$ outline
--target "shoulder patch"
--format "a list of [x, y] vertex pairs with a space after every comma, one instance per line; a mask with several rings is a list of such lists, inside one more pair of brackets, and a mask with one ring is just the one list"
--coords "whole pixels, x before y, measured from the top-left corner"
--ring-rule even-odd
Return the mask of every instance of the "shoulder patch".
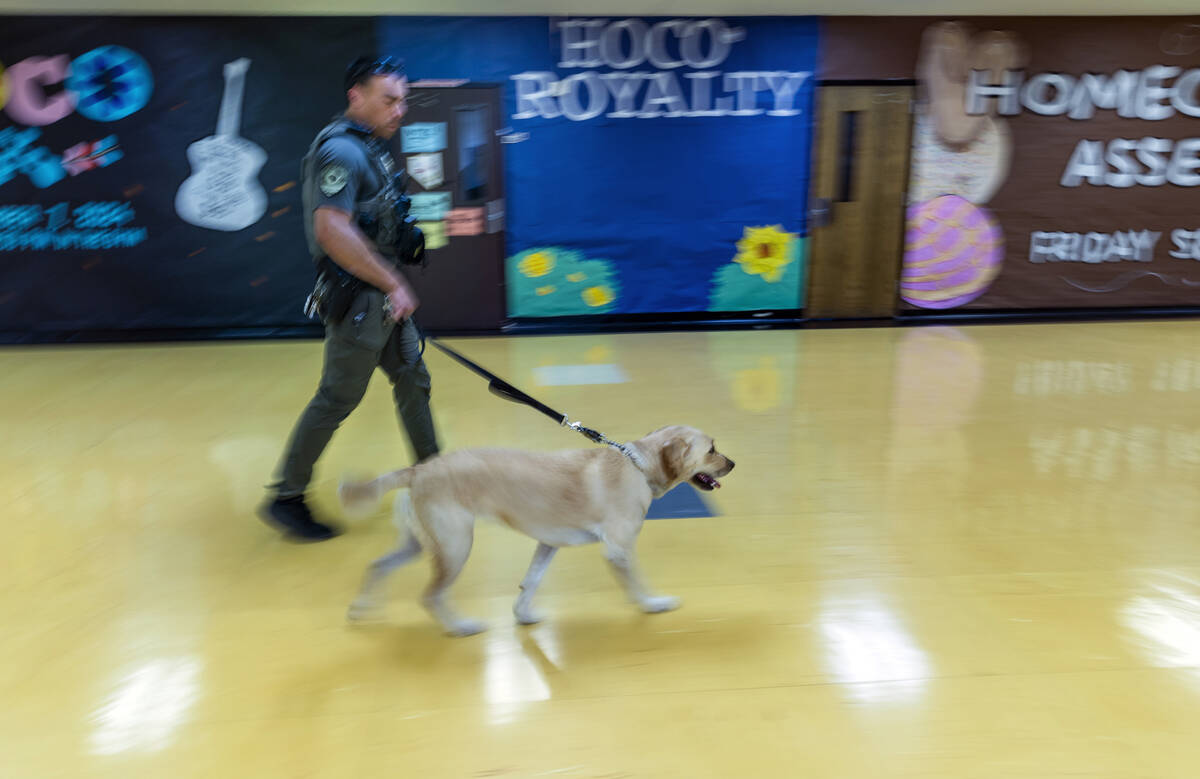
[[319, 178], [319, 188], [325, 196], [332, 197], [344, 189], [349, 179], [349, 172], [346, 167], [340, 164], [335, 163], [326, 166], [321, 170]]

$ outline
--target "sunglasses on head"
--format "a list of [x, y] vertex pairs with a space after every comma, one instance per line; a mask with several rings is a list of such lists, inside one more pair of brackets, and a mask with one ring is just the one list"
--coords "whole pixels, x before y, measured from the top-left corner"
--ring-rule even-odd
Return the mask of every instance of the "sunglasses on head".
[[403, 60], [395, 57], [388, 56], [375, 59], [361, 57], [354, 61], [346, 71], [344, 85], [347, 90], [370, 76], [381, 75], [404, 75], [404, 65]]

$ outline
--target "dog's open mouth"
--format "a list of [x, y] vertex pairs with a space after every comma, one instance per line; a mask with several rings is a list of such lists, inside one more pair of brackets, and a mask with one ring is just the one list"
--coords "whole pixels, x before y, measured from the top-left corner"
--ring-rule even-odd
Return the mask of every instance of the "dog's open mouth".
[[707, 474], [703, 473], [698, 473], [691, 478], [691, 483], [703, 490], [710, 491], [721, 487], [720, 482]]

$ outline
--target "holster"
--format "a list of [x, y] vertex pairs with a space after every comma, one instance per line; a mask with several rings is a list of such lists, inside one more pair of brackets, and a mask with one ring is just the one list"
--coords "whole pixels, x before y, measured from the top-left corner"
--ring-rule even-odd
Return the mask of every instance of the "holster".
[[305, 313], [311, 318], [315, 313], [325, 324], [336, 325], [343, 320], [357, 295], [371, 286], [367, 283], [348, 273], [327, 257], [323, 257], [317, 263], [317, 278], [314, 290], [306, 304]]

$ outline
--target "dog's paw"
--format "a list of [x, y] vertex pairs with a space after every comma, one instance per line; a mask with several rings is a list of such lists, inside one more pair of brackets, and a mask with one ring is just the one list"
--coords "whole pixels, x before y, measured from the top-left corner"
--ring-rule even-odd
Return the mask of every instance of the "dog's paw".
[[477, 634], [486, 631], [488, 627], [486, 623], [478, 620], [468, 619], [463, 619], [447, 626], [446, 630], [447, 634], [453, 637], [465, 637]]
[[657, 596], [646, 599], [642, 604], [642, 609], [647, 613], [661, 613], [675, 610], [679, 608], [681, 603], [679, 598], [671, 596]]
[[661, 613], [671, 611], [679, 608], [681, 603], [678, 598], [671, 596], [657, 596], [648, 598], [641, 602], [641, 608], [646, 613]]
[[520, 610], [515, 610], [514, 615], [520, 625], [532, 625], [540, 623], [544, 620], [544, 616], [537, 612], [530, 610], [526, 611]]
[[378, 617], [379, 609], [379, 605], [376, 601], [370, 600], [358, 599], [351, 603], [348, 608], [346, 616], [348, 621], [353, 622], [361, 622], [370, 620]]

